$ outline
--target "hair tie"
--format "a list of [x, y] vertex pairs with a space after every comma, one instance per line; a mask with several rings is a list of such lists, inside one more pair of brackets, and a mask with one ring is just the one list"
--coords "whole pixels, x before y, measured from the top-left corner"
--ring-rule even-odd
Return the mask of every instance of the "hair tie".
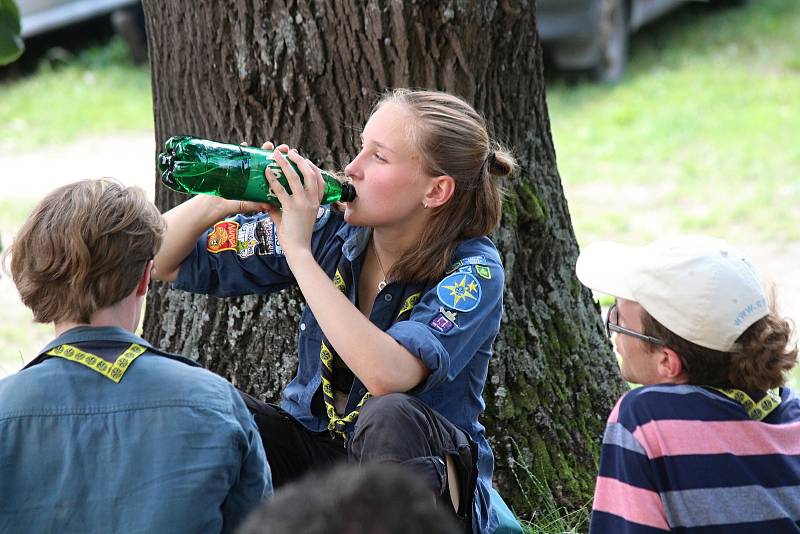
[[496, 153], [494, 150], [490, 150], [487, 156], [487, 168], [490, 169], [494, 165], [496, 158]]

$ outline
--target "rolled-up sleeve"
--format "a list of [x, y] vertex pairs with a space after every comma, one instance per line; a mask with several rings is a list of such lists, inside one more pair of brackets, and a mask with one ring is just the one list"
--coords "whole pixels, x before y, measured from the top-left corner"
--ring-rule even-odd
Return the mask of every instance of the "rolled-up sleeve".
[[[220, 297], [225, 297], [269, 293], [293, 285], [295, 281], [279, 243], [274, 223], [265, 212], [250, 216], [240, 215], [217, 223], [200, 236], [192, 251], [183, 261], [172, 288]], [[315, 224], [311, 247], [318, 262], [341, 224], [341, 216], [333, 215], [329, 207], [323, 207]]]
[[420, 301], [414, 308], [408, 320], [398, 321], [386, 331], [410, 352], [420, 358], [431, 371], [425, 381], [414, 389], [414, 393], [421, 393], [445, 382], [453, 380], [470, 362], [479, 351], [491, 352], [491, 345], [499, 330], [503, 309], [504, 272], [496, 252], [492, 250], [496, 254], [485, 254], [463, 258], [456, 263], [458, 269], [447, 275], [421, 296]]

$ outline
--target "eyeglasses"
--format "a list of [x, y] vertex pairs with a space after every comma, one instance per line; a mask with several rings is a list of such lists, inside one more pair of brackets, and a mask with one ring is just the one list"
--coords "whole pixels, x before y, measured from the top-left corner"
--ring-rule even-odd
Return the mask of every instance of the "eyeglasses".
[[606, 320], [606, 333], [610, 339], [612, 332], [625, 335], [631, 336], [647, 342], [662, 346], [668, 346], [664, 341], [654, 337], [645, 335], [641, 333], [619, 326], [619, 314], [616, 302], [611, 306], [608, 312]]

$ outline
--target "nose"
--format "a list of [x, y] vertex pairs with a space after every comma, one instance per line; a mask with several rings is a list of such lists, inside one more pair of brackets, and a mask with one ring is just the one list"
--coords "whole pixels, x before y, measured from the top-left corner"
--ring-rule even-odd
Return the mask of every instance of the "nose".
[[353, 160], [344, 168], [345, 176], [352, 179], [358, 177], [360, 173], [360, 158], [361, 154], [360, 151]]

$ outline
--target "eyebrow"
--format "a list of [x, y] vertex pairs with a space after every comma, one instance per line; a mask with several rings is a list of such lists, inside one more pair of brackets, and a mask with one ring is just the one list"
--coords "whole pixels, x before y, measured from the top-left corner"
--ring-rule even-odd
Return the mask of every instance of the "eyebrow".
[[[394, 153], [396, 153], [396, 151], [388, 146], [378, 141], [374, 140], [370, 143], [384, 150]], [[364, 142], [364, 137], [361, 133], [360, 138], [363, 145]]]

